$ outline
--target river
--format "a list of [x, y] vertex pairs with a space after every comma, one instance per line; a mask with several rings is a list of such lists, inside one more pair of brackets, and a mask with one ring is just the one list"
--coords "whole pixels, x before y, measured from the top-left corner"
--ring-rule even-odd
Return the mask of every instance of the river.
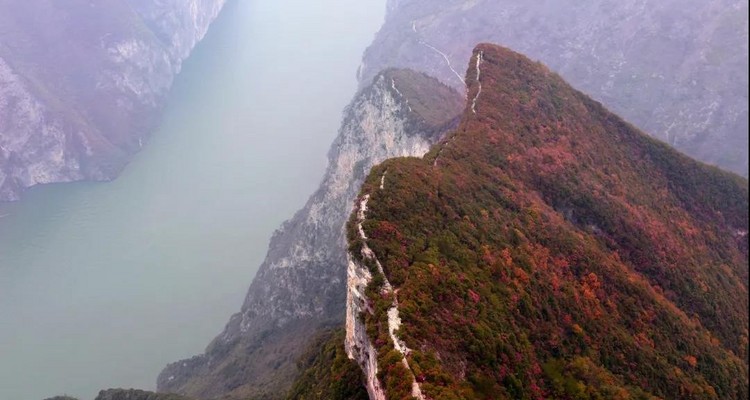
[[92, 400], [99, 389], [113, 387], [154, 389], [156, 376], [165, 364], [200, 352], [240, 307], [246, 290], [266, 252], [271, 232], [301, 207], [320, 182], [326, 163], [325, 155], [339, 127], [342, 110], [356, 91], [355, 75], [362, 53], [383, 20], [385, 8], [384, 0], [259, 1], [234, 0], [229, 3], [177, 77], [161, 126], [119, 178], [110, 183], [80, 183], [43, 186], [28, 190], [21, 202], [0, 205], [0, 400], [38, 400], [61, 393]]

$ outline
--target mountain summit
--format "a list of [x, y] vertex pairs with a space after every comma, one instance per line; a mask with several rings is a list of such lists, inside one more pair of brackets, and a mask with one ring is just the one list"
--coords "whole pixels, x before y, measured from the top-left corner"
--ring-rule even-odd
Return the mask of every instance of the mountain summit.
[[623, 399], [627, 398], [738, 399], [748, 396], [748, 183], [744, 178], [698, 163], [641, 132], [572, 87], [547, 68], [505, 48], [484, 44], [475, 48], [467, 74], [468, 100], [460, 127], [422, 158], [392, 159], [374, 168], [367, 179], [348, 227], [350, 250], [347, 350], [364, 371], [370, 398], [499, 399]]
[[585, 2], [570, 0], [532, 2], [520, 0], [389, 0], [386, 20], [364, 57], [359, 76], [365, 84], [384, 67], [406, 68], [427, 73], [461, 90], [465, 87], [463, 74], [458, 72], [469, 60], [476, 43], [499, 43], [544, 63], [575, 87], [647, 133], [664, 141], [692, 157], [748, 177], [748, 2], [733, 0], [594, 0]]

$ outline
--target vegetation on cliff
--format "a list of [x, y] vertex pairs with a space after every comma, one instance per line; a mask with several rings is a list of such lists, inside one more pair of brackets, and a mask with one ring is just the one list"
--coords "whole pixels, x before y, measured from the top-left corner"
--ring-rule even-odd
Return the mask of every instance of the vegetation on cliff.
[[[469, 106], [458, 129], [424, 158], [393, 159], [373, 169], [362, 191], [371, 196], [364, 228], [368, 242], [396, 290], [402, 323], [398, 334], [412, 351], [407, 358], [412, 371], [405, 371], [389, 352], [379, 356], [380, 377], [392, 399], [410, 398], [407, 373], [415, 377], [425, 395], [433, 399], [625, 399], [629, 398], [738, 399], [748, 396], [748, 180], [693, 161], [639, 131], [570, 86], [545, 67], [507, 49], [480, 44], [468, 72], [469, 100], [477, 98], [475, 114]], [[364, 316], [373, 344], [390, 350], [386, 311], [390, 300], [378, 296], [384, 278], [376, 275], [368, 292], [374, 312]], [[350, 244], [353, 255], [360, 246], [350, 224]]]
[[355, 363], [347, 357], [344, 347], [344, 333], [343, 329], [321, 333], [317, 340], [313, 340], [310, 348], [298, 363], [298, 367], [301, 372], [294, 384], [287, 398], [289, 400], [367, 400], [368, 396], [363, 384], [361, 371]]
[[384, 71], [375, 78], [371, 85], [358, 93], [344, 112], [340, 131], [329, 152], [329, 166], [319, 187], [303, 208], [272, 237], [267, 256], [251, 285], [241, 311], [231, 318], [224, 331], [209, 345], [204, 354], [170, 364], [159, 376], [157, 386], [160, 391], [184, 393], [196, 398], [267, 399], [283, 399], [300, 373], [297, 362], [319, 333], [343, 322], [346, 303], [346, 249], [343, 231], [351, 205], [372, 166], [394, 156], [409, 155], [422, 155], [447, 132], [455, 129], [464, 104], [463, 96], [433, 78], [412, 71], [391, 69]]

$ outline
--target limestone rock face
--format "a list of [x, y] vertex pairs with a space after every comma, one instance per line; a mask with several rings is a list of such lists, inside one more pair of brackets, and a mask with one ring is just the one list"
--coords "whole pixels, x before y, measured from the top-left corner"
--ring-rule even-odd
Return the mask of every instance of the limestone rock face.
[[362, 82], [367, 82], [384, 67], [409, 68], [430, 74], [462, 91], [465, 69], [475, 45], [484, 42], [501, 44], [542, 62], [560, 74], [569, 82], [646, 132], [697, 159], [746, 176], [748, 169], [748, 3], [735, 0], [599, 0], [584, 2], [572, 0], [531, 2], [519, 0], [389, 0], [386, 21], [364, 58], [360, 72]]
[[22, 2], [0, 2], [0, 177], [0, 201], [17, 200], [23, 189], [39, 184], [83, 180], [106, 180], [114, 178], [129, 160], [143, 145], [149, 134], [155, 127], [167, 93], [182, 64], [222, 8], [225, 0], [135, 0], [71, 1], [31, 0]]
[[[233, 316], [224, 330], [207, 349], [205, 354], [169, 365], [160, 375], [158, 385], [159, 391], [176, 392], [201, 398], [257, 396], [273, 393], [283, 393], [292, 383], [297, 373], [295, 363], [317, 330], [325, 326], [343, 323], [346, 305], [347, 260], [344, 227], [362, 181], [373, 165], [393, 157], [421, 156], [451, 127], [464, 104], [462, 97], [452, 89], [425, 75], [405, 70], [389, 70], [377, 75], [372, 84], [359, 93], [345, 111], [342, 127], [329, 152], [329, 165], [320, 187], [303, 208], [273, 235], [267, 256], [251, 286], [241, 311]], [[281, 350], [281, 355], [273, 354], [274, 350]]]

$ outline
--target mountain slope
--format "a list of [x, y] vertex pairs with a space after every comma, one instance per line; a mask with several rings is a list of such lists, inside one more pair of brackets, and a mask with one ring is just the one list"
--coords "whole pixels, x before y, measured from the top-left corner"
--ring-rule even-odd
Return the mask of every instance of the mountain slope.
[[321, 339], [313, 342], [308, 352], [302, 359], [299, 366], [301, 371], [287, 397], [288, 400], [368, 400], [368, 395], [364, 388], [361, 371], [355, 362], [348, 358], [343, 345], [345, 332], [342, 328], [321, 335]]
[[600, 0], [584, 2], [572, 0], [531, 2], [519, 0], [389, 0], [386, 21], [363, 60], [361, 75], [364, 83], [384, 67], [408, 68], [434, 76], [460, 90], [464, 88], [462, 67], [469, 59], [475, 43], [488, 42], [504, 45], [543, 62], [578, 88], [645, 131], [693, 157], [746, 176], [748, 170], [748, 2], [733, 0]]
[[491, 45], [480, 45], [474, 52], [467, 76], [469, 101], [459, 128], [423, 158], [392, 159], [372, 169], [348, 228], [351, 255], [349, 308], [352, 322], [347, 324], [347, 350], [363, 366], [371, 399], [391, 398], [471, 399], [620, 398], [739, 399], [748, 396], [748, 180], [696, 162], [650, 138], [571, 87], [545, 67], [511, 51]]
[[329, 153], [329, 165], [320, 187], [303, 208], [272, 237], [267, 256], [249, 290], [241, 312], [233, 316], [221, 334], [209, 345], [204, 354], [169, 365], [159, 376], [158, 387], [160, 391], [184, 393], [198, 398], [237, 397], [281, 398], [299, 373], [296, 364], [317, 334], [328, 327], [342, 322], [344, 318], [346, 289], [346, 251], [344, 225], [362, 181], [372, 166], [391, 157], [423, 155], [453, 124], [463, 105], [462, 97], [452, 89], [425, 75], [405, 70], [388, 70], [376, 76], [371, 85], [357, 94], [345, 112], [341, 130]]
[[68, 1], [36, 0], [22, 1], [0, 0], [0, 201], [17, 200], [24, 188], [40, 184], [81, 180], [105, 180], [114, 178], [144, 142], [156, 125], [168, 91], [183, 62], [222, 8], [225, 0], [136, 0]]

